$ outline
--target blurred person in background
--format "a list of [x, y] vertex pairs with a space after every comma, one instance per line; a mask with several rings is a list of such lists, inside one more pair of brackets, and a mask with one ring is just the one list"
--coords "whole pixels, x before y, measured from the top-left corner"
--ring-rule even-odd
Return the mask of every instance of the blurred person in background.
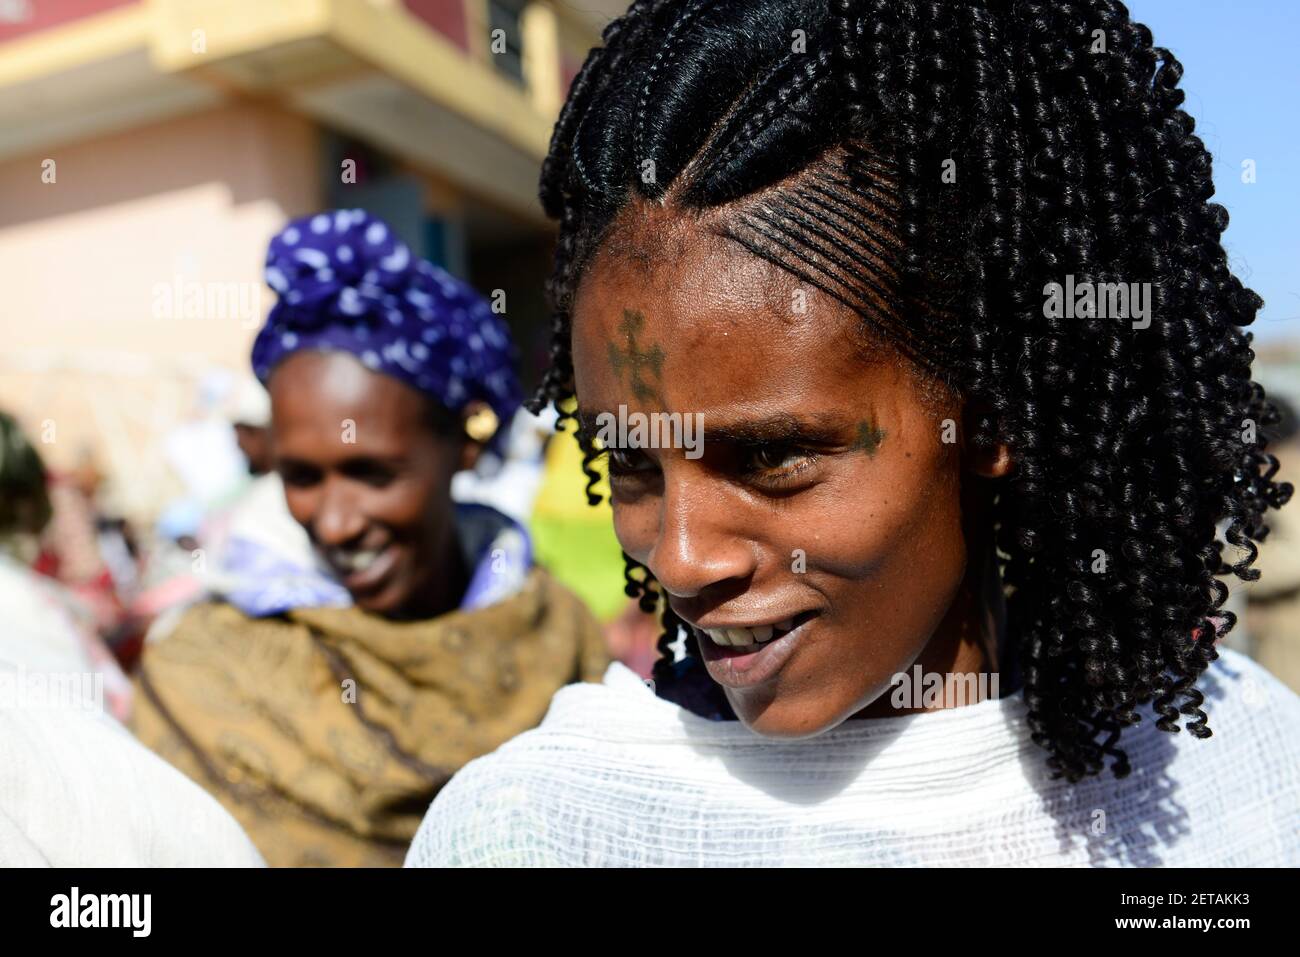
[[236, 442], [246, 461], [249, 474], [254, 477], [262, 477], [271, 472], [274, 467], [272, 448], [270, 398], [263, 385], [253, 378], [243, 377], [236, 384], [227, 404], [227, 417], [235, 434]]
[[41, 550], [32, 567], [65, 585], [93, 615], [93, 628], [116, 652], [123, 643], [129, 643], [130, 619], [127, 608], [137, 581], [137, 556], [134, 536], [124, 519], [110, 514], [103, 506], [104, 478], [93, 449], [88, 446], [79, 449], [75, 465], [67, 471], [47, 473], [51, 516], [41, 535]]
[[189, 606], [213, 591], [222, 591], [228, 583], [227, 569], [239, 566], [227, 557], [232, 535], [267, 539], [280, 551], [290, 548], [299, 557], [310, 552], [304, 532], [289, 516], [279, 476], [273, 471], [270, 397], [262, 384], [248, 373], [229, 383], [218, 403], [221, 424], [212, 443], [221, 453], [235, 448], [239, 457], [238, 476], [228, 484], [218, 501], [206, 507], [189, 497], [177, 500], [164, 512], [157, 526], [157, 539], [144, 572], [144, 586], [131, 609], [138, 617], [151, 622], [150, 635], [169, 631]]
[[129, 709], [130, 685], [97, 631], [94, 613], [75, 592], [30, 567], [39, 550], [39, 540], [52, 514], [45, 469], [39, 455], [15, 420], [8, 414], [0, 412], [0, 605], [6, 621], [0, 632], [0, 661], [32, 672], [99, 676], [108, 710], [118, 719], [124, 719]]
[[53, 512], [48, 489], [46, 471], [39, 454], [30, 442], [15, 419], [7, 413], [0, 412], [0, 554], [29, 566], [36, 561], [40, 551], [40, 537], [50, 520]]
[[[263, 427], [269, 422], [269, 403], [263, 400], [264, 408], [259, 409], [255, 393], [250, 399], [246, 385], [222, 366], [208, 370], [198, 382], [191, 415], [168, 430], [163, 443], [164, 459], [184, 490], [165, 505], [155, 525], [161, 566], [150, 570], [151, 585], [171, 574], [172, 556], [167, 554], [169, 544], [189, 553], [202, 546], [209, 524], [243, 496], [257, 473], [244, 451], [246, 437], [257, 435], [257, 426], [240, 431], [240, 418], [260, 419]], [[257, 455], [259, 447], [255, 439], [248, 443]], [[264, 453], [258, 466], [265, 466]]]
[[[239, 381], [225, 368], [215, 367], [204, 373], [198, 382], [190, 415], [168, 431], [163, 443], [165, 460], [184, 490], [165, 504], [152, 528], [131, 588], [121, 594], [127, 608], [113, 648], [129, 669], [136, 667], [147, 635], [156, 629], [170, 627], [186, 607], [203, 597], [209, 538], [220, 533], [234, 504], [247, 494], [255, 473], [244, 452], [239, 418], [260, 418], [263, 434], [269, 421], [269, 402], [263, 397], [264, 410], [258, 410], [255, 392], [250, 400], [245, 383]], [[256, 429], [248, 429], [250, 448], [257, 450]]]
[[256, 866], [262, 859], [233, 819], [209, 795], [133, 739], [119, 721], [126, 714], [131, 688], [93, 629], [93, 618], [68, 589], [29, 567], [52, 512], [42, 460], [12, 417], [0, 412], [0, 604], [5, 620], [0, 632], [0, 867]]
[[532, 563], [529, 538], [519, 523], [485, 505], [454, 505], [449, 491], [454, 473], [470, 467], [520, 405], [508, 330], [472, 288], [412, 254], [386, 224], [359, 210], [341, 210], [293, 221], [271, 241], [265, 275], [280, 298], [253, 346], [253, 369], [271, 392], [273, 452], [290, 512], [310, 544], [311, 557], [286, 553], [269, 536], [231, 535], [223, 564], [229, 580], [223, 596], [189, 608], [171, 633], [146, 647], [133, 726], [142, 740], [206, 787], [233, 812], [272, 865], [399, 865], [427, 805], [457, 769], [542, 720], [554, 691], [574, 681], [599, 681], [609, 664], [598, 626], [579, 600]]

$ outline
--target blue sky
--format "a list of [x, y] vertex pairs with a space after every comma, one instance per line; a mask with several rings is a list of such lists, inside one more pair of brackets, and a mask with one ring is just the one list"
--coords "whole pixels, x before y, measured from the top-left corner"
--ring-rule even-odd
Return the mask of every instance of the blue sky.
[[[1197, 131], [1214, 157], [1215, 200], [1227, 208], [1232, 219], [1222, 238], [1235, 273], [1266, 300], [1253, 328], [1261, 343], [1287, 339], [1300, 341], [1300, 63], [1300, 3], [1295, 0], [1125, 0], [1133, 18], [1150, 26], [1156, 44], [1170, 49], [1185, 67], [1180, 87], [1188, 94], [1183, 107], [1197, 120]], [[1242, 160], [1256, 162], [1256, 183], [1242, 183]]]

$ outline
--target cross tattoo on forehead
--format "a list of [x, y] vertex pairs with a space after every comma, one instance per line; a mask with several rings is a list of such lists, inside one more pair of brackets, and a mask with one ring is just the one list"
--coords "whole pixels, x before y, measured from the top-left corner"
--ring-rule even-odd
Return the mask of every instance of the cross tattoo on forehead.
[[638, 346], [637, 337], [644, 327], [644, 317], [641, 312], [625, 308], [618, 330], [626, 337], [626, 348], [621, 348], [613, 342], [609, 344], [609, 362], [616, 377], [621, 381], [625, 369], [629, 372], [629, 385], [637, 399], [644, 400], [659, 399], [658, 390], [646, 381], [642, 374], [647, 374], [655, 380], [660, 380], [665, 353], [657, 343], [646, 350]]

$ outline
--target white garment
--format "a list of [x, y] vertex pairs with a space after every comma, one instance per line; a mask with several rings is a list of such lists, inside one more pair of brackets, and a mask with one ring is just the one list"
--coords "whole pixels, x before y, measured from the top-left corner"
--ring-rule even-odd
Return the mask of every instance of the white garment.
[[23, 707], [0, 701], [0, 866], [94, 867], [263, 866], [262, 858], [234, 819], [205, 791], [139, 743], [116, 721], [92, 709]]
[[262, 859], [237, 823], [211, 796], [134, 739], [124, 727], [100, 710], [114, 683], [127, 681], [109, 660], [99, 662], [87, 649], [60, 601], [57, 586], [0, 557], [0, 807], [0, 866], [122, 867], [127, 866], [261, 866]]
[[54, 580], [38, 574], [5, 554], [0, 555], [0, 661], [33, 672], [93, 676], [98, 675], [109, 709], [121, 719], [130, 711], [131, 685], [108, 649], [93, 632], [91, 622], [76, 620], [76, 601], [65, 587]]
[[0, 629], [0, 659], [35, 670], [77, 672], [92, 670], [92, 666], [72, 613], [71, 599], [57, 582], [39, 575], [4, 554], [0, 554], [0, 605], [4, 619]]
[[1225, 650], [1200, 682], [1214, 735], [1204, 740], [1158, 731], [1148, 714], [1119, 741], [1134, 769], [1127, 778], [1095, 777], [1075, 785], [1049, 779], [1043, 750], [1031, 742], [1021, 695], [925, 714], [850, 721], [804, 742], [764, 739], [735, 722], [711, 722], [660, 699], [626, 666], [612, 664], [602, 684], [574, 684], [557, 692], [543, 724], [462, 768], [432, 804], [407, 855], [406, 866], [1061, 866], [1300, 866], [1300, 698], [1249, 659]]

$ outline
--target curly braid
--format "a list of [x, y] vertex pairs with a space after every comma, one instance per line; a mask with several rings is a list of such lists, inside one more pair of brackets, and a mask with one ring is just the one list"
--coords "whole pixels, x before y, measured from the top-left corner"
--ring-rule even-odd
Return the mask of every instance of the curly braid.
[[[1211, 197], [1211, 159], [1182, 104], [1181, 66], [1117, 0], [641, 0], [608, 29], [572, 86], [542, 172], [541, 201], [561, 228], [549, 293], [554, 307], [552, 364], [531, 407], [573, 399], [570, 315], [577, 280], [620, 212], [637, 196], [709, 216], [713, 228], [857, 310], [866, 333], [880, 335], [972, 402], [972, 444], [1007, 443], [1016, 466], [993, 503], [994, 532], [1032, 732], [1053, 774], [1073, 781], [1103, 771], [1129, 773], [1120, 735], [1150, 703], [1160, 730], [1210, 736], [1197, 680], [1216, 656], [1215, 641], [1234, 624], [1221, 575], [1254, 580], [1255, 543], [1266, 537], [1265, 513], [1291, 496], [1262, 440], [1243, 442], [1243, 427], [1277, 421], [1252, 375], [1249, 325], [1263, 302], [1230, 272], [1220, 238], [1229, 216]], [[655, 676], [659, 694], [701, 711], [731, 717], [725, 698], [703, 671], [694, 637], [662, 602], [664, 630]], [[1149, 329], [1099, 316], [1051, 317], [1043, 307], [1044, 286], [1069, 274], [1078, 282], [1151, 284]], [[627, 590], [649, 611], [661, 596], [648, 570], [627, 558]], [[594, 443], [581, 435], [589, 498], [597, 500]], [[1098, 553], [1109, 560], [1104, 575], [1091, 571]]]

